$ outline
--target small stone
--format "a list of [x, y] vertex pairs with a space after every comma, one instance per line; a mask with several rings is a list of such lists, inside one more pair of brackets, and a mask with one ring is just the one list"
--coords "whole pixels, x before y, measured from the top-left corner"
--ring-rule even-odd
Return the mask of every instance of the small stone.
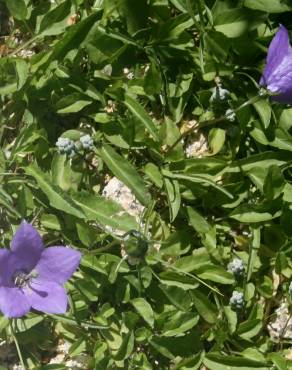
[[200, 158], [207, 154], [208, 152], [208, 142], [206, 138], [203, 133], [199, 132], [194, 132], [194, 134], [189, 137], [185, 148], [185, 153], [187, 158], [195, 157]]
[[289, 313], [289, 306], [288, 302], [285, 300], [283, 301], [282, 301], [280, 305], [274, 312], [273, 318], [269, 323], [267, 327], [269, 334], [272, 339], [277, 340], [281, 338], [284, 339], [292, 339], [292, 319]]
[[289, 285], [289, 293], [292, 298], [292, 280]]

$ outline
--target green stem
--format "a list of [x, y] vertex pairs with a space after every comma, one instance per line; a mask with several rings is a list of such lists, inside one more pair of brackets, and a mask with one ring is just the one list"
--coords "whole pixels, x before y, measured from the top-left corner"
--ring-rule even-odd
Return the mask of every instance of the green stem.
[[[217, 123], [227, 120], [227, 116], [225, 115], [214, 119], [203, 121], [194, 126], [180, 135], [178, 139], [169, 147], [165, 154], [167, 154], [172, 151], [181, 140], [185, 137], [199, 128], [201, 128], [216, 124]], [[261, 96], [257, 95], [245, 102], [235, 109], [232, 111], [236, 112], [249, 105], [253, 104], [262, 98]]]
[[26, 370], [27, 369], [24, 363], [23, 357], [21, 351], [17, 338], [15, 334], [11, 320], [9, 320], [9, 324], [12, 335], [17, 351], [20, 362], [23, 369], [24, 370]]
[[33, 36], [34, 33], [27, 22], [28, 21], [23, 20], [23, 22], [30, 35]]
[[204, 32], [205, 27], [204, 22], [203, 8], [205, 5], [203, 1], [202, 0], [198, 0], [197, 4], [199, 17], [200, 19], [200, 23], [202, 31]]
[[29, 40], [23, 44], [21, 45], [13, 51], [6, 56], [13, 56], [17, 54], [23, 49], [27, 47], [37, 40], [38, 36], [39, 35], [37, 35], [33, 37]]
[[115, 240], [111, 242], [107, 245], [106, 246], [95, 249], [88, 252], [88, 254], [93, 254], [93, 255], [101, 253], [107, 251], [114, 246], [120, 244], [120, 241]]
[[[186, 272], [173, 266], [166, 263], [165, 262], [165, 261], [157, 257], [155, 258], [158, 262], [162, 263], [162, 265], [168, 269], [172, 270], [180, 274], [182, 274], [191, 278], [192, 278], [201, 284], [205, 286], [215, 293], [222, 296], [224, 295], [219, 291], [198, 277], [188, 272]], [[152, 270], [153, 272], [153, 269]]]
[[187, 0], [186, 4], [187, 6], [188, 11], [191, 16], [192, 20], [193, 19], [195, 27], [199, 30], [201, 29], [200, 24], [196, 19], [195, 16], [191, 3], [191, 1], [189, 0]]
[[104, 329], [108, 329], [108, 326], [99, 325], [89, 322], [84, 321], [80, 321], [78, 322], [65, 316], [52, 314], [48, 314], [47, 316], [52, 318], [58, 321], [59, 322], [63, 322], [66, 324], [68, 324], [85, 328], [86, 329], [96, 329], [100, 330]]

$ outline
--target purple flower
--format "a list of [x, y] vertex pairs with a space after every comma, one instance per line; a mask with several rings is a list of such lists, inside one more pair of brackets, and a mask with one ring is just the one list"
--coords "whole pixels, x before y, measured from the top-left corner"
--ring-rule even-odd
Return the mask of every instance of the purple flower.
[[4, 249], [0, 249], [0, 309], [5, 316], [10, 317], [19, 317], [23, 316], [29, 312], [31, 308], [47, 313], [61, 314], [66, 312], [67, 306], [67, 295], [63, 285], [72, 275], [80, 263], [81, 254], [73, 249], [62, 246], [56, 246], [45, 248], [40, 235], [33, 226], [25, 221], [23, 221], [13, 237], [11, 245], [11, 250]]
[[287, 29], [282, 25], [280, 25], [279, 29], [272, 41], [269, 47], [265, 68], [259, 84], [265, 87], [273, 94], [272, 99], [278, 102], [292, 104], [292, 49], [289, 42], [289, 35]]

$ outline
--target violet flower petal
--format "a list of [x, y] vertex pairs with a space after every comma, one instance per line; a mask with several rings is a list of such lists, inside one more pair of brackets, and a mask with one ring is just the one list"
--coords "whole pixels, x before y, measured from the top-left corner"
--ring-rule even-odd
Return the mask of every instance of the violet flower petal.
[[58, 314], [66, 313], [68, 300], [64, 287], [57, 283], [40, 279], [36, 279], [30, 283], [30, 285], [25, 290], [25, 294], [32, 307], [37, 310], [45, 313]]
[[281, 24], [279, 29], [272, 41], [269, 48], [266, 64], [263, 74], [260, 81], [260, 85], [267, 87], [268, 90], [276, 94], [270, 99], [283, 103], [292, 104], [292, 49], [289, 42], [289, 35], [287, 29], [283, 26]]
[[260, 85], [266, 85], [269, 77], [281, 62], [290, 48], [289, 39], [289, 35], [287, 29], [282, 25], [280, 25], [279, 29], [270, 44], [266, 61], [266, 64], [263, 75], [260, 81]]
[[21, 317], [27, 314], [30, 310], [31, 306], [27, 298], [22, 290], [18, 288], [14, 287], [5, 287], [1, 286], [0, 289], [0, 309], [5, 316], [9, 318], [16, 318]]
[[25, 221], [23, 221], [17, 230], [13, 237], [11, 245], [11, 250], [24, 262], [23, 266], [28, 272], [34, 268], [39, 259], [44, 248], [43, 243], [41, 237], [35, 228], [30, 224]]
[[8, 279], [10, 275], [8, 265], [9, 267], [9, 262], [11, 253], [9, 250], [5, 249], [1, 249], [0, 252], [0, 286], [7, 285]]
[[35, 268], [35, 269], [38, 274], [39, 278], [56, 282], [62, 284], [69, 279], [77, 268], [80, 262], [81, 257], [81, 253], [73, 249], [60, 246], [54, 246], [43, 249], [45, 250], [42, 253], [41, 257]]

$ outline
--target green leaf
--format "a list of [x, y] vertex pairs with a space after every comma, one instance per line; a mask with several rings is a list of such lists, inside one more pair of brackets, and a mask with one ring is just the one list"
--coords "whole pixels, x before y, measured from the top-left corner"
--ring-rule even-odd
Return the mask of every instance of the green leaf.
[[223, 10], [214, 18], [214, 22], [215, 30], [221, 32], [230, 38], [235, 38], [239, 37], [248, 32], [256, 28], [258, 24], [262, 23], [263, 19], [259, 14], [255, 14], [251, 11], [247, 9], [239, 8], [232, 8], [234, 9]]
[[196, 275], [200, 277], [200, 278], [204, 280], [208, 280], [223, 284], [233, 284], [234, 280], [233, 275], [226, 271], [226, 269], [220, 266], [216, 266], [216, 265], [211, 264], [209, 265], [205, 265], [200, 268], [196, 270]]
[[171, 180], [167, 178], [164, 178], [165, 189], [166, 191], [169, 207], [170, 218], [170, 222], [174, 221], [179, 211], [181, 203], [181, 199], [180, 192], [179, 184], [177, 180]]
[[264, 12], [271, 13], [275, 13], [284, 12], [288, 11], [292, 9], [292, 5], [286, 0], [245, 0], [244, 5], [246, 7], [253, 9], [260, 10]]
[[171, 18], [170, 18], [163, 24], [161, 26], [158, 31], [157, 39], [157, 43], [162, 43], [160, 42], [166, 43], [176, 39], [184, 32], [190, 27], [194, 24], [194, 22], [192, 18], [187, 14], [181, 14], [175, 17]]
[[190, 175], [186, 174], [172, 173], [168, 171], [164, 170], [161, 172], [166, 176], [170, 178], [177, 179], [186, 180], [192, 182], [201, 184], [206, 186], [210, 186], [213, 187], [223, 193], [229, 198], [232, 199], [234, 198], [232, 194], [222, 187], [216, 184], [210, 177], [211, 176], [197, 175]]
[[17, 87], [19, 91], [24, 85], [28, 77], [29, 73], [29, 68], [28, 64], [25, 60], [21, 59], [15, 59], [15, 67], [17, 78]]
[[41, 222], [44, 227], [50, 229], [58, 231], [61, 231], [61, 225], [58, 219], [55, 215], [51, 214], [43, 214], [41, 217]]
[[143, 298], [134, 298], [136, 299], [132, 299], [130, 302], [143, 319], [147, 322], [149, 326], [153, 328], [154, 324], [154, 314], [152, 309], [149, 303]]
[[225, 140], [225, 130], [218, 128], [212, 128], [209, 133], [208, 140], [212, 155], [214, 155], [218, 153], [222, 148], [224, 144]]
[[269, 168], [265, 181], [263, 188], [263, 191], [265, 195], [268, 200], [272, 200], [278, 197], [279, 197], [283, 190], [285, 185], [285, 180], [280, 168], [279, 167], [274, 165]]
[[97, 221], [103, 225], [111, 227], [115, 229], [127, 231], [138, 228], [137, 224], [134, 217], [129, 215], [122, 207], [115, 202], [107, 199], [96, 194], [92, 194], [85, 191], [81, 191], [72, 194], [72, 198], [76, 204], [80, 207], [85, 214], [88, 220], [93, 220]]
[[161, 188], [163, 185], [163, 178], [158, 167], [155, 164], [151, 163], [147, 163], [144, 168], [144, 171], [145, 173], [157, 187]]
[[156, 126], [152, 120], [149, 116], [146, 110], [133, 98], [129, 95], [125, 95], [125, 98], [124, 103], [127, 107], [133, 114], [136, 117], [143, 123], [145, 127], [156, 141], [159, 141], [159, 138]]
[[37, 165], [33, 164], [25, 168], [25, 172], [36, 180], [40, 188], [48, 198], [50, 202], [51, 206], [64, 212], [70, 214], [79, 218], [84, 218], [85, 215], [80, 207], [72, 200], [70, 196], [63, 192], [61, 188], [52, 184], [47, 174], [43, 173]]
[[268, 128], [268, 127], [270, 123], [272, 110], [270, 103], [266, 100], [264, 100], [262, 99], [252, 104], [258, 113], [260, 117], [262, 122], [265, 129]]
[[161, 92], [162, 86], [162, 80], [161, 75], [159, 71], [154, 62], [152, 62], [145, 76], [144, 81], [144, 89], [146, 93], [146, 94], [151, 95], [157, 94]]
[[230, 217], [244, 223], [251, 223], [262, 222], [271, 220], [280, 216], [281, 212], [279, 209], [275, 208], [275, 205], [271, 204], [255, 205], [246, 204], [242, 204], [231, 212]]
[[184, 312], [188, 311], [191, 305], [191, 298], [189, 292], [177, 286], [168, 286], [160, 284], [159, 286], [162, 291], [171, 303], [180, 310]]
[[53, 8], [53, 9], [46, 13], [42, 19], [39, 26], [39, 30], [37, 32], [41, 34], [41, 36], [48, 36], [57, 35], [63, 32], [68, 25], [68, 17], [71, 10], [71, 6], [70, 1], [67, 0]]
[[260, 242], [261, 232], [260, 228], [256, 228], [252, 230], [252, 234], [251, 247], [250, 249], [248, 262], [247, 269], [247, 273], [246, 280], [249, 281], [253, 272], [256, 258], [260, 247]]
[[203, 217], [193, 208], [188, 206], [186, 209], [190, 225], [198, 232], [203, 234], [208, 232], [210, 230], [210, 226], [204, 217]]
[[290, 151], [292, 151], [292, 142], [291, 135], [287, 132], [284, 129], [280, 128], [275, 129], [274, 138], [274, 139], [270, 141], [266, 136], [265, 134], [259, 126], [260, 125], [256, 124], [254, 129], [251, 131], [250, 135], [258, 142], [263, 145], [266, 145], [274, 147], [280, 149]]
[[272, 361], [276, 367], [277, 370], [287, 370], [287, 360], [284, 356], [283, 354], [274, 352], [269, 354], [269, 357]]
[[146, 0], [141, 0], [138, 2], [135, 0], [120, 0], [118, 4], [125, 18], [127, 23], [127, 28], [130, 35], [137, 31], [146, 27], [147, 25], [147, 21], [149, 10]]
[[205, 265], [208, 265], [210, 262], [210, 258], [208, 253], [205, 248], [199, 248], [194, 250], [192, 255], [182, 257], [176, 261], [173, 265], [175, 268], [180, 270], [184, 272], [190, 272], [195, 271]]
[[130, 333], [125, 334], [122, 338], [122, 343], [119, 348], [117, 353], [114, 355], [114, 359], [118, 361], [124, 360], [130, 356], [134, 348], [134, 335], [133, 331], [128, 332]]
[[57, 113], [62, 114], [71, 113], [75, 113], [80, 111], [85, 107], [92, 103], [92, 100], [90, 100], [84, 95], [76, 92], [66, 96], [59, 100], [56, 107], [57, 109]]
[[55, 45], [49, 58], [46, 65], [48, 65], [54, 60], [59, 60], [63, 61], [68, 52], [73, 49], [78, 48], [80, 44], [84, 41], [90, 30], [93, 26], [101, 17], [101, 12], [94, 12], [80, 22], [75, 25], [71, 26], [70, 28], [63, 38], [59, 40], [57, 44]]
[[191, 312], [183, 312], [177, 311], [179, 312], [171, 313], [171, 321], [166, 322], [166, 324], [163, 329], [163, 336], [169, 337], [173, 336], [177, 336], [182, 334], [196, 326], [198, 322], [200, 317], [196, 314]]
[[211, 324], [213, 324], [217, 321], [218, 313], [216, 308], [214, 304], [210, 302], [210, 301], [207, 296], [198, 290], [194, 290], [196, 291], [192, 291], [192, 295], [195, 307], [199, 314], [203, 317], [205, 321]]
[[250, 370], [254, 369], [261, 370], [268, 370], [271, 368], [264, 363], [263, 363], [242, 357], [228, 356], [222, 356], [214, 353], [210, 353], [205, 356], [203, 362], [208, 369], [213, 370]]
[[133, 165], [128, 162], [128, 161], [118, 154], [107, 144], [103, 144], [101, 148], [97, 150], [98, 154], [115, 176], [131, 189], [139, 201], [144, 205], [148, 205], [151, 200], [151, 197], [146, 187], [142, 178], [138, 173]]
[[25, 20], [28, 14], [28, 8], [27, 10], [28, 1], [26, 0], [5, 0], [6, 4], [7, 7], [12, 16], [20, 20]]

